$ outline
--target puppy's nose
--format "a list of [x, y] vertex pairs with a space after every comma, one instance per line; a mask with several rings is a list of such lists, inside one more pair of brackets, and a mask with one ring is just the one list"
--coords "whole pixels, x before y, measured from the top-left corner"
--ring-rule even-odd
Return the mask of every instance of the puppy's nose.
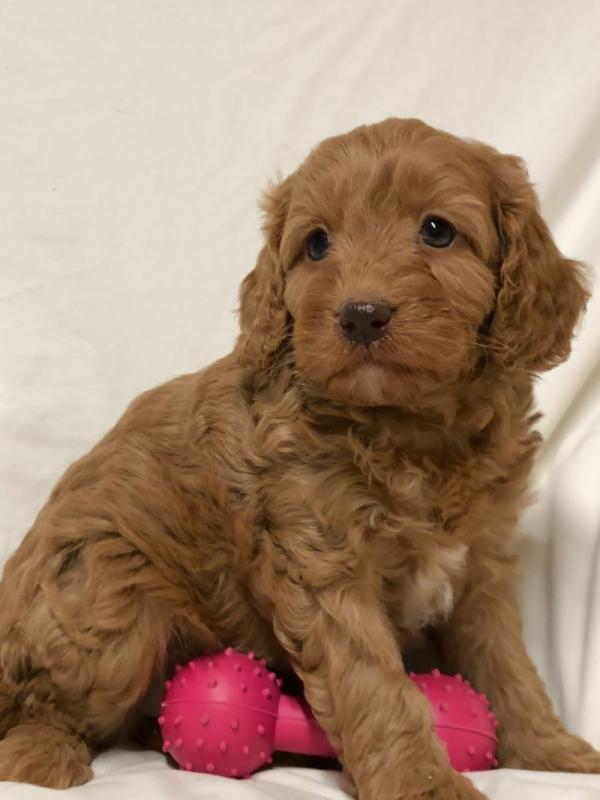
[[367, 301], [348, 301], [341, 307], [338, 318], [338, 322], [346, 339], [353, 342], [365, 344], [370, 344], [384, 335], [386, 327], [392, 318], [392, 309], [390, 305], [380, 302], [376, 303]]

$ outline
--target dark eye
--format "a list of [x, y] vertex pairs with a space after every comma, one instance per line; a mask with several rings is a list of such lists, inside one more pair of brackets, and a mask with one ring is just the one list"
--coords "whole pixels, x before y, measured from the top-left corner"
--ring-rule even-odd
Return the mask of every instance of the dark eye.
[[456, 232], [452, 224], [440, 217], [434, 216], [427, 216], [421, 226], [420, 233], [423, 241], [426, 245], [437, 248], [444, 248], [449, 246], [454, 240]]
[[322, 229], [316, 229], [308, 235], [306, 242], [306, 251], [309, 258], [313, 261], [318, 261], [324, 258], [330, 246], [330, 242], [327, 233]]

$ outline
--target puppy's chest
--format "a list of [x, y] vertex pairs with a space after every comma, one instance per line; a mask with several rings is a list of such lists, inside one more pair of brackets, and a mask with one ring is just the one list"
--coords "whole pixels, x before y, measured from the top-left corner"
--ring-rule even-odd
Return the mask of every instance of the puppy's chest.
[[[299, 539], [305, 542], [309, 559], [319, 552], [327, 555], [322, 561], [324, 572], [319, 575], [319, 581], [337, 580], [336, 560], [329, 557], [329, 553], [338, 551], [346, 569], [350, 563], [359, 579], [373, 582], [380, 587], [382, 598], [397, 626], [412, 632], [449, 615], [464, 580], [468, 560], [470, 519], [469, 508], [476, 504], [473, 490], [467, 490], [468, 482], [461, 470], [445, 471], [404, 459], [389, 465], [367, 465], [349, 461], [332, 459], [296, 466], [277, 483], [279, 499], [285, 498], [285, 505], [281, 507], [284, 536], [295, 536], [296, 548]], [[298, 505], [290, 502], [291, 498], [298, 500]], [[325, 574], [329, 564], [331, 576]]]
[[382, 517], [382, 527], [374, 531], [371, 541], [365, 548], [364, 557], [373, 560], [380, 571], [385, 601], [391, 616], [399, 628], [412, 632], [445, 619], [449, 616], [466, 578], [472, 523], [469, 511], [471, 504], [476, 505], [473, 495], [465, 489], [464, 482], [460, 477], [452, 474], [443, 476], [432, 470], [425, 470], [407, 462], [396, 478], [391, 480], [387, 497], [388, 513]]
[[462, 542], [431, 541], [426, 547], [416, 548], [403, 559], [398, 559], [394, 569], [390, 569], [391, 559], [384, 564], [382, 569], [384, 602], [392, 619], [398, 628], [413, 633], [424, 627], [434, 624], [447, 618], [453, 609], [454, 604], [462, 589], [466, 575], [468, 554], [468, 546]]

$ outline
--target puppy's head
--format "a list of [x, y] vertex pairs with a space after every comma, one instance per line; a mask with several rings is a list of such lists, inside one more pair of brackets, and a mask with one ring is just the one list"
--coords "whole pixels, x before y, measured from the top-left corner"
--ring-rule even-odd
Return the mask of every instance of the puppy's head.
[[293, 347], [295, 364], [303, 378], [335, 401], [357, 405], [421, 405], [430, 394], [464, 378], [480, 367], [534, 372], [550, 368], [569, 355], [571, 333], [587, 298], [580, 265], [562, 257], [539, 213], [536, 197], [520, 161], [480, 144], [462, 140], [412, 120], [391, 119], [324, 141], [291, 176], [268, 191], [264, 199], [266, 241], [254, 270], [243, 281], [241, 293], [241, 332], [237, 355], [252, 370], [268, 369], [282, 349]]

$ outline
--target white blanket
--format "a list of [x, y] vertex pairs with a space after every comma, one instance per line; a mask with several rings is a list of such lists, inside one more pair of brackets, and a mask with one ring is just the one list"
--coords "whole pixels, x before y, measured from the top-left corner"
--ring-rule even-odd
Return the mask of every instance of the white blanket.
[[[136, 393], [181, 372], [195, 370], [230, 349], [235, 333], [236, 287], [252, 264], [259, 245], [257, 193], [267, 179], [294, 166], [324, 136], [391, 115], [420, 117], [456, 133], [481, 139], [525, 157], [560, 246], [570, 255], [600, 265], [599, 52], [600, 4], [595, 0], [419, 0], [222, 0], [218, 3], [189, 0], [2, 0], [0, 12], [0, 563], [17, 544], [63, 469], [97, 440]], [[599, 660], [600, 598], [596, 589], [600, 560], [600, 298], [596, 295], [571, 360], [538, 385], [547, 443], [538, 472], [539, 502], [526, 514], [522, 603], [528, 644], [565, 722], [600, 746], [600, 687], [594, 683]], [[175, 772], [156, 754], [116, 750], [97, 759], [95, 781], [71, 793], [73, 800], [159, 798], [342, 798], [339, 775], [292, 769], [274, 769], [241, 783]], [[475, 776], [476, 783], [497, 800], [600, 798], [600, 778], [500, 771]], [[1, 785], [4, 797], [49, 800], [51, 792], [26, 786]]]

